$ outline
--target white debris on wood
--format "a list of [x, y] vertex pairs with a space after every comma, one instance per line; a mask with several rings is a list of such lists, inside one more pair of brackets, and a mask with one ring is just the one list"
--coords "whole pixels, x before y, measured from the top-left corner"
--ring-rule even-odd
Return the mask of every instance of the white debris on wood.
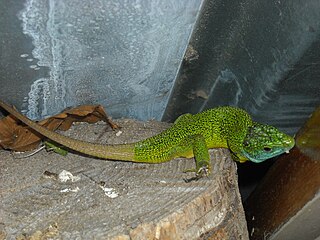
[[73, 192], [77, 192], [81, 189], [78, 187], [74, 187], [76, 188], [66, 188], [59, 191], [62, 193]]
[[66, 182], [68, 181], [75, 182], [80, 180], [80, 177], [78, 176], [74, 176], [71, 172], [64, 170], [63, 170], [59, 173], [58, 177], [61, 182]]
[[119, 196], [119, 194], [113, 189], [115, 188], [109, 188], [104, 186], [100, 186], [100, 187], [104, 192], [107, 197], [111, 198], [115, 198]]
[[123, 133], [122, 131], [118, 131], [116, 134], [117, 138], [118, 137]]

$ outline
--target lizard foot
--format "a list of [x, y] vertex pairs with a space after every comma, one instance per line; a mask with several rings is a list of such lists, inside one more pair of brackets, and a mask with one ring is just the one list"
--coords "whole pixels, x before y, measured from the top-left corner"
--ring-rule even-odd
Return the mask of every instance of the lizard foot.
[[208, 177], [210, 173], [210, 167], [206, 165], [204, 166], [203, 166], [198, 169], [187, 169], [183, 171], [184, 173], [191, 172], [195, 172], [196, 174], [196, 176], [189, 179], [185, 179], [185, 182], [190, 182], [194, 180], [196, 180], [196, 181], [205, 176]]

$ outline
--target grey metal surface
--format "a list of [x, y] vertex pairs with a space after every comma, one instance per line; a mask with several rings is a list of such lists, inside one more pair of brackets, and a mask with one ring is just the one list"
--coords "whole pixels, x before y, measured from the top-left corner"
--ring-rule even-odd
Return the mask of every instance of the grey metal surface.
[[298, 0], [288, 1], [266, 0], [251, 1], [247, 0], [235, 1], [216, 0], [218, 1], [209, 1], [205, 4], [197, 27], [190, 42], [189, 50], [190, 54], [185, 59], [183, 67], [164, 118], [166, 120], [173, 120], [180, 114], [186, 112], [196, 112], [219, 105], [234, 105], [242, 107], [249, 111], [256, 120], [274, 125], [291, 134], [296, 132], [316, 106], [320, 105], [320, 4], [319, 0], [302, 1]]
[[[169, 0], [117, 1], [42, 0], [10, 1], [0, 0], [0, 37], [1, 43], [0, 72], [0, 97], [13, 104], [32, 118], [39, 118], [56, 113], [66, 107], [82, 104], [100, 103], [104, 105], [113, 117], [129, 117], [144, 120], [153, 118], [173, 121], [179, 114], [187, 112], [196, 112], [219, 105], [236, 105], [247, 109], [256, 120], [272, 124], [291, 134], [295, 133], [315, 107], [320, 104], [320, 70], [319, 66], [320, 52], [320, 4], [319, 0], [299, 1], [258, 0], [224, 1]], [[188, 48], [184, 63], [180, 69], [182, 58]]]
[[7, 101], [14, 104], [32, 118], [38, 118], [56, 113], [66, 107], [90, 103], [102, 103], [114, 117], [124, 116], [142, 119], [161, 118], [165, 108], [194, 25], [203, 1], [195, 0], [182, 1], [170, 0], [160, 1], [152, 0], [118, 1], [106, 0], [92, 1], [72, 0], [68, 1], [60, 0], [26, 0], [23, 5], [18, 1], [9, 1], [1, 0], [1, 32], [0, 39], [2, 43], [1, 51], [0, 84], [5, 87], [0, 88], [0, 96]]

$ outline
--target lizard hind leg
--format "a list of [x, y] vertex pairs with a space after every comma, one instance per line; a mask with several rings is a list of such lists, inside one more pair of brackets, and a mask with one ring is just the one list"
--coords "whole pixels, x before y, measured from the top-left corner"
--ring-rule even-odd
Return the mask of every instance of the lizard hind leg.
[[201, 178], [203, 176], [207, 176], [210, 174], [211, 166], [210, 158], [207, 145], [205, 139], [202, 135], [198, 134], [196, 135], [192, 135], [188, 137], [187, 141], [190, 146], [192, 149], [196, 164], [196, 168], [192, 169], [187, 169], [183, 172], [195, 172], [197, 177]]

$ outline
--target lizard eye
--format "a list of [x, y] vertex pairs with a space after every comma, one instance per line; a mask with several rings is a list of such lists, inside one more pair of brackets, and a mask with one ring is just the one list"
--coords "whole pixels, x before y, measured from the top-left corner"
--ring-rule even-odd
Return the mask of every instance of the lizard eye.
[[272, 150], [270, 147], [264, 147], [264, 151], [269, 152]]

